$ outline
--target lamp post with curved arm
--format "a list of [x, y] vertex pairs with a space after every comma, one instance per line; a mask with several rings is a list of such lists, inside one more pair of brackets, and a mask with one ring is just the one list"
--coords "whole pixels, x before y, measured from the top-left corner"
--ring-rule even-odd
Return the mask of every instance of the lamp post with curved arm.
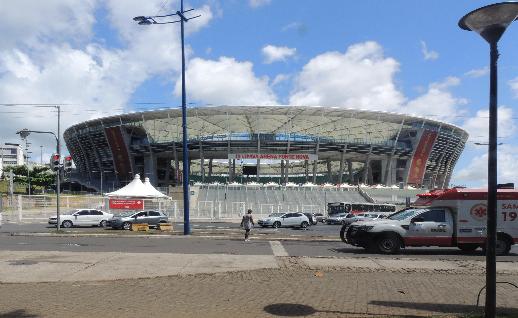
[[[26, 139], [31, 133], [44, 134], [52, 134], [56, 141], [56, 152], [60, 157], [60, 141], [58, 137], [54, 132], [48, 131], [42, 131], [30, 130], [25, 128], [17, 132], [16, 134], [19, 134], [22, 139]], [[56, 211], [57, 231], [61, 230], [60, 229], [60, 184], [61, 172], [61, 168], [59, 168], [56, 173]], [[59, 119], [58, 121], [58, 136], [59, 134]]]
[[[189, 192], [189, 165], [187, 127], [186, 95], [185, 80], [185, 65], [184, 42], [184, 23], [201, 16], [200, 15], [188, 17], [184, 14], [195, 9], [184, 10], [183, 0], [180, 0], [180, 10], [175, 13], [157, 16], [137, 16], [132, 19], [140, 25], [165, 24], [180, 23], [181, 29], [181, 45], [182, 67], [182, 132], [183, 136], [182, 140], [183, 156], [183, 192], [184, 214], [184, 235], [189, 235], [190, 231]], [[176, 17], [180, 19], [172, 21], [163, 19], [168, 19], [173, 17]]]

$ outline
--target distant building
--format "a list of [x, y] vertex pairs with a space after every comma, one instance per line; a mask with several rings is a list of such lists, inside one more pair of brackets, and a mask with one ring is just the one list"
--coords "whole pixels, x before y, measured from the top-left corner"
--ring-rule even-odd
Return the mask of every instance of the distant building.
[[3, 173], [4, 167], [14, 166], [19, 165], [24, 165], [24, 154], [23, 149], [21, 145], [14, 145], [16, 144], [10, 145], [0, 144], [0, 174]]

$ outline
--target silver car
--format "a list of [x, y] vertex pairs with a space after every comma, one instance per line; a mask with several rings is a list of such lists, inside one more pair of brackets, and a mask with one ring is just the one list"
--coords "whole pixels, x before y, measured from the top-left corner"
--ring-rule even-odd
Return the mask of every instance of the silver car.
[[310, 222], [307, 216], [302, 213], [273, 213], [266, 218], [258, 220], [258, 224], [262, 227], [266, 227], [270, 226], [274, 228], [285, 227], [295, 227], [306, 228], [309, 226]]
[[142, 211], [134, 212], [136, 211], [128, 212], [124, 212], [120, 214], [113, 217], [112, 219], [108, 220], [107, 226], [111, 227], [115, 229], [123, 229], [127, 230], [131, 229], [131, 223], [146, 223], [150, 226], [156, 227], [160, 223], [168, 223], [168, 217], [163, 213], [159, 211], [149, 210], [147, 211]]
[[[107, 221], [113, 217], [113, 214], [102, 211], [95, 209], [79, 209], [60, 215], [60, 219], [61, 227], [66, 228], [70, 228], [76, 226], [97, 226], [106, 227]], [[57, 217], [53, 216], [48, 219], [48, 224], [53, 225], [57, 225]]]

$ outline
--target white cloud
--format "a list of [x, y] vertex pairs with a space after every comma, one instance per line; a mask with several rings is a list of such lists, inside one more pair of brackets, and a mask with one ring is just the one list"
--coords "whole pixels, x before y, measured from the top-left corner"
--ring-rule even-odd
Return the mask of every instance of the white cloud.
[[[220, 57], [219, 60], [207, 60], [199, 58], [194, 58], [189, 62], [186, 73], [189, 83], [189, 88], [188, 90], [189, 98], [210, 104], [233, 105], [277, 105], [277, 99], [275, 95], [268, 84], [268, 77], [258, 78], [253, 71], [253, 64], [247, 61], [241, 62], [229, 57]], [[181, 82], [178, 80], [175, 87], [175, 94], [181, 95]]]
[[[65, 0], [51, 0], [43, 2], [22, 0], [5, 7], [4, 16], [0, 29], [3, 35], [0, 51], [0, 102], [5, 103], [49, 103], [72, 104], [74, 106], [63, 106], [62, 127], [66, 128], [75, 123], [97, 117], [120, 112], [138, 86], [149, 78], [159, 75], [169, 76], [180, 69], [180, 46], [178, 25], [140, 26], [130, 19], [139, 14], [155, 14], [160, 8], [161, 0], [146, 1], [132, 0], [111, 0], [98, 5], [104, 5], [111, 25], [120, 34], [121, 48], [108, 48], [91, 40], [95, 19], [96, 2], [92, 0], [79, 1]], [[22, 114], [2, 114], [3, 123], [0, 127], [0, 136], [13, 136], [13, 142], [17, 139], [13, 132], [25, 127], [38, 130], [55, 130], [56, 122], [55, 113], [45, 108], [17, 107]], [[186, 23], [187, 34], [194, 32], [207, 25], [212, 18], [211, 7], [203, 6], [196, 11], [203, 16]], [[51, 139], [44, 135], [30, 135], [31, 140], [50, 150], [54, 148]], [[174, 11], [177, 1], [173, 1], [166, 10]], [[187, 55], [191, 50], [187, 46]]]
[[290, 48], [285, 46], [279, 47], [281, 46], [266, 45], [266, 46], [262, 48], [262, 53], [264, 57], [265, 61], [265, 63], [269, 64], [275, 62], [281, 61], [285, 61], [289, 58], [295, 56], [296, 52], [296, 48]]
[[350, 46], [345, 53], [335, 52], [324, 53], [313, 58], [305, 65], [296, 80], [296, 86], [290, 97], [290, 105], [307, 105], [340, 106], [352, 108], [393, 111], [398, 109], [406, 99], [394, 84], [394, 76], [399, 70], [399, 63], [394, 59], [384, 57], [382, 48], [377, 42], [365, 42]]
[[[464, 168], [459, 170], [454, 174], [453, 179], [458, 184], [465, 184], [477, 187], [487, 187], [488, 156], [486, 151], [484, 154], [473, 157], [470, 163]], [[515, 147], [507, 145], [503, 145], [498, 147], [498, 171], [497, 175], [498, 179], [498, 183], [516, 182], [518, 179], [518, 149]]]
[[267, 5], [271, 3], [271, 0], [249, 0], [249, 4], [252, 8], [256, 8], [262, 6]]
[[24, 0], [18, 0], [7, 3], [3, 3], [1, 11], [2, 13], [2, 23], [0, 23], [0, 34], [2, 34], [2, 40], [0, 43], [0, 50], [14, 47], [18, 45], [29, 46], [44, 45], [47, 41], [65, 40], [75, 42], [81, 42], [92, 35], [92, 27], [95, 22], [94, 12], [96, 1], [92, 0], [77, 1], [75, 0], [48, 0], [44, 1]]
[[485, 66], [485, 67], [477, 69], [474, 69], [467, 72], [464, 75], [468, 77], [475, 78], [481, 77], [487, 75], [489, 72], [489, 67]]
[[290, 79], [291, 77], [290, 75], [284, 74], [277, 74], [273, 81], [271, 85], [274, 86], [281, 83], [286, 81]]
[[[489, 110], [479, 110], [474, 117], [469, 118], [464, 122], [462, 126], [470, 135], [470, 142], [476, 142], [487, 143], [489, 137], [488, 133], [489, 127]], [[498, 108], [498, 126], [500, 137], [508, 137], [512, 135], [516, 132], [517, 128], [513, 118], [513, 110], [508, 107], [502, 106]]]
[[439, 58], [439, 54], [435, 51], [431, 50], [429, 50], [425, 41], [421, 41], [421, 49], [423, 56], [425, 60], [435, 60]]
[[467, 100], [460, 98], [456, 98], [448, 89], [459, 84], [460, 80], [455, 77], [447, 77], [444, 81], [430, 84], [428, 90], [422, 95], [408, 102], [401, 110], [404, 113], [427, 117], [432, 117], [438, 120], [454, 121], [456, 116], [459, 114], [459, 106], [467, 104]]
[[518, 98], [518, 77], [513, 79], [509, 81], [508, 82], [509, 87], [510, 85], [511, 90], [513, 93], [515, 98]]

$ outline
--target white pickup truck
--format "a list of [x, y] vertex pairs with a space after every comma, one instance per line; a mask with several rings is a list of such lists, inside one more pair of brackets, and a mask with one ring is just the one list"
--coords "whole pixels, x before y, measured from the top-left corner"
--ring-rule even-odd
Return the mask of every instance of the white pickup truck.
[[[486, 238], [487, 214], [487, 189], [477, 189], [453, 188], [445, 190], [436, 190], [420, 195], [415, 207], [406, 209], [398, 212], [385, 219], [355, 223], [350, 226], [342, 228], [341, 235], [343, 241], [349, 244], [386, 254], [396, 253], [402, 248], [409, 246], [430, 246], [457, 247], [464, 251], [473, 251], [480, 247], [484, 248]], [[509, 253], [512, 245], [518, 243], [518, 191], [513, 189], [499, 189], [497, 195], [497, 240], [496, 251], [497, 255], [505, 255]]]

